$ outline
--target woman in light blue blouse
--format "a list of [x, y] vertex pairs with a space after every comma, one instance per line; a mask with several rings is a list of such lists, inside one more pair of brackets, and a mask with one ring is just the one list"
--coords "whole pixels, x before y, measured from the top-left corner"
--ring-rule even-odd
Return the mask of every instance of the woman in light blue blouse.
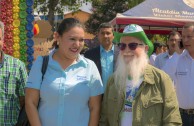
[[68, 18], [63, 20], [61, 24], [60, 24], [56, 33], [56, 39], [59, 44], [59, 48], [53, 52], [49, 54], [49, 60], [47, 70], [42, 81], [42, 77], [41, 69], [42, 65], [42, 57], [38, 57], [34, 63], [30, 72], [26, 87], [26, 99], [25, 97], [26, 109], [27, 115], [32, 126], [98, 126], [99, 116], [101, 101], [101, 94], [103, 93], [103, 89], [101, 79], [98, 71], [96, 66], [93, 61], [87, 59], [80, 55], [80, 51], [81, 51], [84, 45], [84, 28], [79, 21], [73, 18]]

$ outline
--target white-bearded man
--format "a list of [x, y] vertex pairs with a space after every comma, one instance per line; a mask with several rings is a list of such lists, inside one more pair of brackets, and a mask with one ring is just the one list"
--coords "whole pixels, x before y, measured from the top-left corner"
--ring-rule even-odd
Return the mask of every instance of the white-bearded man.
[[119, 45], [120, 51], [117, 62], [117, 66], [116, 70], [113, 75], [109, 78], [106, 90], [103, 99], [102, 109], [101, 113], [100, 126], [151, 126], [180, 126], [182, 123], [175, 91], [172, 84], [172, 81], [168, 75], [160, 70], [148, 64], [148, 58], [147, 54], [150, 55], [153, 50], [153, 44], [149, 40], [145, 34], [142, 28], [138, 25], [133, 24], [125, 27], [123, 33], [119, 33], [115, 32], [114, 35], [116, 41], [120, 41]]

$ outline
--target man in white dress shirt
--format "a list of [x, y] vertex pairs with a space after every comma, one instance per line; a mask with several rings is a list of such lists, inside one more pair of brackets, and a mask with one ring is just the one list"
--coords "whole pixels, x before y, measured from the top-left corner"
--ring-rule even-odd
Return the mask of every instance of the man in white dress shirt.
[[194, 23], [188, 23], [183, 27], [182, 34], [183, 45], [185, 49], [185, 50], [179, 57], [177, 64], [175, 75], [175, 86], [177, 94], [178, 101], [179, 103], [180, 111], [183, 123], [183, 126], [194, 126]]
[[175, 31], [173, 31], [169, 34], [167, 44], [166, 42], [168, 49], [168, 51], [160, 54], [156, 57], [155, 64], [154, 66], [160, 69], [162, 69], [165, 65], [167, 60], [170, 59], [175, 52], [180, 53], [181, 53], [180, 49], [179, 48], [179, 44], [181, 40], [181, 36], [179, 32]]
[[182, 47], [181, 49], [180, 46], [181, 40], [181, 36], [179, 32], [175, 31], [173, 31], [169, 34], [167, 43], [168, 51], [158, 55], [155, 61], [155, 67], [156, 67], [164, 71], [170, 76], [173, 81], [174, 79], [174, 72], [176, 69], [177, 64], [179, 56], [183, 51]]

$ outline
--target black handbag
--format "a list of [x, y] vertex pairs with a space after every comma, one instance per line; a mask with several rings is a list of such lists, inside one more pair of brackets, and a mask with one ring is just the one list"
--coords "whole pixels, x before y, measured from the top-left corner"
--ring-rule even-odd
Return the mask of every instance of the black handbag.
[[[30, 125], [25, 109], [25, 105], [23, 106], [22, 107], [19, 114], [18, 119], [18, 120], [15, 126], [30, 126]], [[48, 67], [49, 56], [43, 56], [43, 60], [41, 72], [42, 72], [42, 81], [45, 73], [46, 73], [47, 65]]]
[[21, 108], [18, 119], [16, 126], [30, 126], [29, 120], [28, 120], [25, 109], [25, 105]]

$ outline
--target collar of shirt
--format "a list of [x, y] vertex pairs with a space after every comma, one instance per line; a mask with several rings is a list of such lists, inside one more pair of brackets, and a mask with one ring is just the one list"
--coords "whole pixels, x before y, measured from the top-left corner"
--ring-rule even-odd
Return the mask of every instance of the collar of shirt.
[[107, 51], [101, 46], [103, 45], [100, 45], [100, 52], [102, 53], [106, 52], [110, 52], [110, 51], [114, 52], [114, 46], [113, 44], [111, 50]]
[[168, 51], [163, 53], [164, 58], [168, 58], [168, 60], [171, 56]]
[[181, 56], [186, 57], [187, 57], [192, 60], [194, 60], [190, 55], [188, 51], [186, 50], [184, 50], [182, 54], [181, 55]]
[[156, 53], [153, 53], [152, 56], [157, 56]]
[[[88, 63], [85, 58], [81, 55], [79, 53], [77, 60], [78, 61], [74, 64], [72, 65], [81, 65], [86, 68], [88, 64]], [[49, 54], [49, 62], [53, 62], [53, 57], [52, 59], [53, 54], [58, 50], [56, 48], [54, 51]]]

